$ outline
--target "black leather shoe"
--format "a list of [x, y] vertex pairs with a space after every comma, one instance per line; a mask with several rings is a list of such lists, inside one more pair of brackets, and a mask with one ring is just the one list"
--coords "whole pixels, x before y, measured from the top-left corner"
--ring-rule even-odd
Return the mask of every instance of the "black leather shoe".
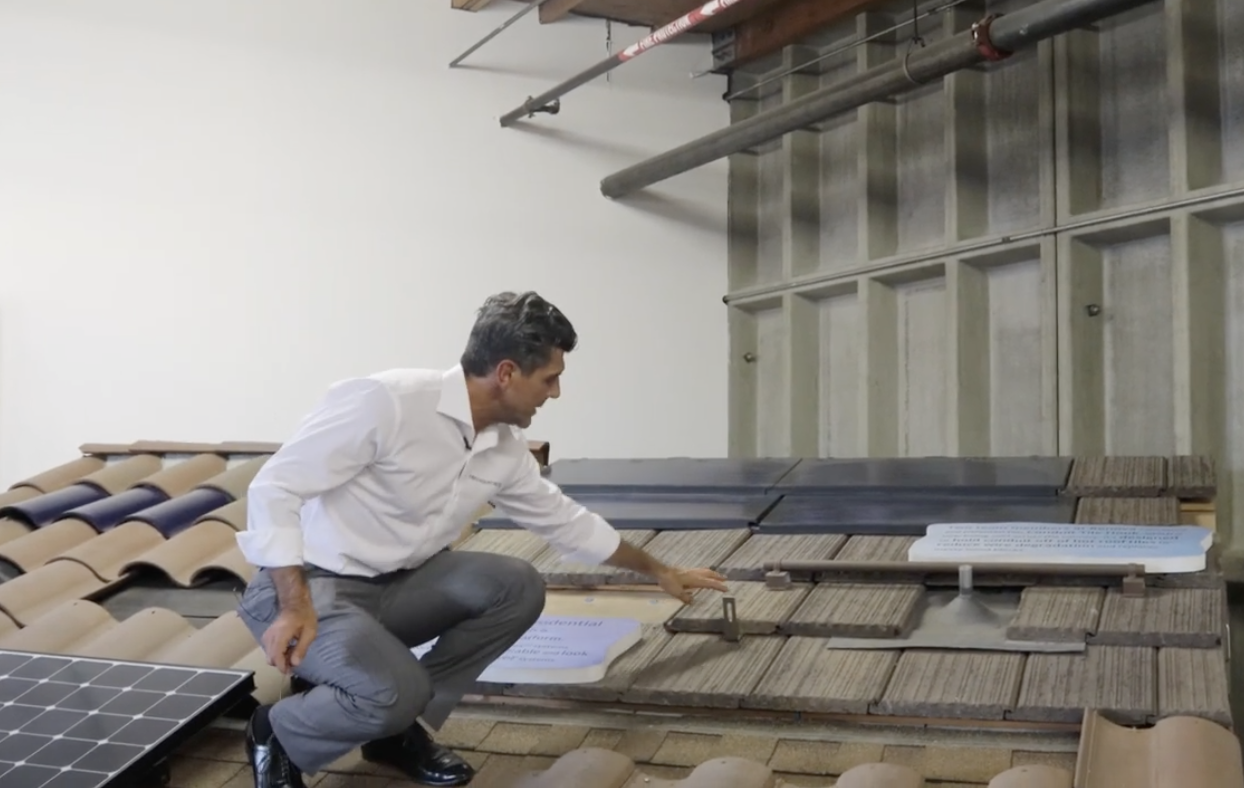
[[475, 770], [454, 752], [435, 743], [421, 725], [415, 724], [407, 733], [365, 744], [361, 749], [365, 760], [389, 765], [396, 768], [416, 783], [431, 786], [463, 786], [469, 784], [475, 775]]
[[[288, 758], [280, 744], [274, 736], [260, 741], [255, 734], [255, 718], [253, 714], [246, 731], [246, 749], [249, 762], [252, 768], [255, 788], [306, 788], [301, 772]], [[260, 708], [255, 714], [266, 713], [266, 708]]]

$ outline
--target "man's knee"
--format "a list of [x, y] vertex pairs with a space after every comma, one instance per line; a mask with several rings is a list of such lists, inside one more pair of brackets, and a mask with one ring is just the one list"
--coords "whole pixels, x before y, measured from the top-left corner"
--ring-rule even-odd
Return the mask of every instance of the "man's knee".
[[529, 562], [508, 556], [497, 556], [502, 559], [496, 569], [496, 578], [506, 587], [506, 595], [512, 602], [516, 610], [516, 618], [529, 626], [537, 620], [543, 611], [546, 600], [546, 585], [544, 579], [537, 569]]
[[396, 735], [410, 728], [427, 706], [434, 693], [428, 674], [412, 655], [411, 664], [385, 671], [385, 675], [363, 675], [357, 687], [335, 690], [346, 695], [340, 704], [355, 721], [362, 736], [371, 740]]

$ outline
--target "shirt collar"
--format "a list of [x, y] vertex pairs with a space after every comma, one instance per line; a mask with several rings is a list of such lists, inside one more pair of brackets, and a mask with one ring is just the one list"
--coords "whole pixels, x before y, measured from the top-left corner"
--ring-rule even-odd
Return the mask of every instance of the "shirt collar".
[[476, 436], [464, 371], [460, 363], [442, 373], [443, 381], [437, 408], [438, 412], [458, 422], [466, 439], [476, 449], [483, 449], [497, 444], [499, 439], [498, 431], [489, 427]]

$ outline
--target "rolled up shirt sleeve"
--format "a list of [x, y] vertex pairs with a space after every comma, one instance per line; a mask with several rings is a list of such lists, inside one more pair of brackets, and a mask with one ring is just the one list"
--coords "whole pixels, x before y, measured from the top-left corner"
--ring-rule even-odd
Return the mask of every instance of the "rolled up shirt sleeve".
[[257, 567], [276, 567], [301, 565], [303, 561], [302, 507], [305, 502], [348, 481], [387, 451], [397, 424], [397, 408], [392, 394], [382, 382], [370, 379], [355, 379], [332, 385], [322, 400], [297, 426], [292, 437], [274, 453], [255, 476], [248, 488], [246, 529], [237, 534], [239, 549], [248, 562]]
[[554, 484], [541, 475], [539, 465], [529, 452], [524, 452], [524, 457], [516, 474], [493, 498], [493, 503], [515, 522], [543, 538], [563, 555], [566, 560], [601, 565], [616, 552], [621, 540], [619, 532], [603, 518], [590, 511], [567, 496]]

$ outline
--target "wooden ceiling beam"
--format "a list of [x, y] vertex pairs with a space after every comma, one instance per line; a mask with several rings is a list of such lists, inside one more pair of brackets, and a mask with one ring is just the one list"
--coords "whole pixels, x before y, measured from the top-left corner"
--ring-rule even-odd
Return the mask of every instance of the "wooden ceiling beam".
[[548, 0], [538, 10], [540, 24], [546, 24], [558, 21], [566, 17], [580, 5], [585, 1], [583, 0]]
[[767, 8], [735, 25], [733, 42], [718, 51], [713, 70], [728, 70], [780, 51], [786, 46], [797, 43], [809, 35], [855, 14], [870, 6], [879, 4], [879, 0], [789, 0], [784, 3]]

